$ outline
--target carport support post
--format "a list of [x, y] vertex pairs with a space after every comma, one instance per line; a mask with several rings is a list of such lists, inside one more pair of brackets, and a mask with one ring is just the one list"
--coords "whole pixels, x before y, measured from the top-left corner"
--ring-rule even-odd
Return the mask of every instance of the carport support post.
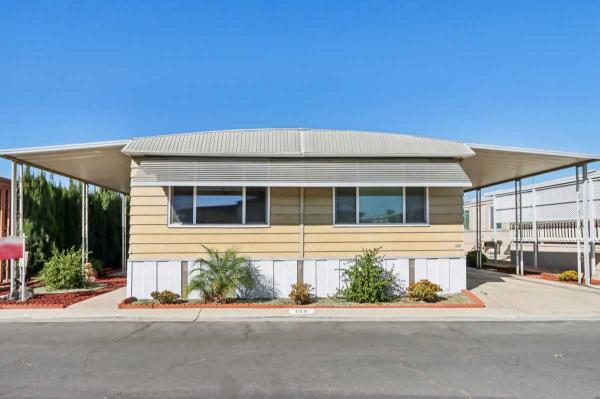
[[126, 269], [127, 247], [127, 198], [125, 194], [122, 194], [121, 197], [122, 213], [121, 211], [121, 224], [122, 224], [121, 234], [122, 254], [121, 252], [122, 270], [125, 271]]
[[519, 234], [518, 221], [519, 223], [518, 210], [519, 210], [518, 203], [518, 180], [515, 180], [514, 196], [515, 200], [515, 215], [514, 234], [515, 240], [514, 238], [515, 244], [515, 270], [516, 274], [519, 274], [519, 264], [520, 266], [519, 257], [519, 248], [518, 244]]
[[[19, 164], [19, 192], [18, 225], [18, 231], [20, 236], [25, 237], [24, 228], [24, 169], [23, 164]], [[23, 250], [23, 258], [19, 259], [20, 269], [20, 277], [21, 281], [20, 296], [21, 301], [25, 301], [26, 297], [26, 260], [25, 258], [26, 254]]]
[[82, 264], [82, 269], [88, 261], [88, 243], [89, 245], [88, 236], [88, 187], [87, 183], [82, 183], [82, 191], [81, 206], [82, 214], [81, 218], [82, 236], [81, 248]]
[[522, 180], [520, 179], [518, 180], [519, 190], [519, 238], [520, 258], [519, 256], [520, 264], [520, 275], [524, 276], [524, 262], [523, 239], [523, 220], [522, 215], [523, 217], [522, 202]]
[[481, 240], [482, 242], [481, 235], [481, 190], [477, 188], [476, 193], [476, 239], [477, 259], [476, 257], [477, 263], [477, 268], [480, 269], [482, 268], [482, 260], [481, 251], [482, 249]]
[[538, 241], [539, 241], [537, 221], [537, 208], [536, 203], [537, 205], [536, 195], [537, 195], [535, 187], [532, 187], [531, 195], [532, 199], [532, 216], [533, 238], [533, 247], [534, 265], [535, 269], [538, 269], [539, 245]]
[[[10, 236], [16, 236], [17, 218], [17, 164], [14, 160], [12, 163], [11, 176], [11, 205], [10, 228]], [[15, 288], [15, 283], [16, 263], [14, 259], [11, 259], [10, 262], [10, 298], [12, 298], [14, 294]]]
[[593, 271], [590, 262], [590, 215], [588, 198], [589, 200], [589, 184], [587, 170], [587, 165], [585, 162], [582, 166], [583, 195], [582, 201], [583, 209], [583, 240], [584, 270], [587, 285], [591, 285], [591, 278]]
[[578, 284], [582, 285], [582, 278], [581, 255], [581, 236], [580, 213], [580, 204], [579, 195], [580, 191], [579, 168], [579, 164], [576, 167], [576, 181], [575, 179], [576, 187], [576, 232], [575, 230], [577, 245], [577, 264], [578, 280]]

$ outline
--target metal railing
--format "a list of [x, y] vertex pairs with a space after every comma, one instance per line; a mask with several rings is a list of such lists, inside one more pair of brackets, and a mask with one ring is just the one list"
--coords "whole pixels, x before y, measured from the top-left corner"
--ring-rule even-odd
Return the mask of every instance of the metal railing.
[[[577, 243], [577, 223], [574, 219], [567, 221], [537, 222], [537, 241], [541, 243], [545, 242], [552, 243]], [[535, 234], [533, 222], [522, 222], [523, 242], [535, 242]], [[600, 242], [600, 220], [596, 220], [592, 223], [596, 233], [591, 235], [596, 238], [595, 242]], [[510, 240], [515, 241], [516, 222], [510, 223]], [[583, 239], [583, 221], [579, 225], [580, 233], [579, 231], [580, 243]]]

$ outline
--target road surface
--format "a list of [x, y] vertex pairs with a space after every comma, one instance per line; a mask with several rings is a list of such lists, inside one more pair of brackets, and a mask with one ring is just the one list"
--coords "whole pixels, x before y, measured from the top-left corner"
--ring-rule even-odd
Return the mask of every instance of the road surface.
[[0, 323], [0, 397], [5, 398], [302, 398], [531, 398], [600, 398], [600, 322], [322, 322], [263, 321], [259, 322], [169, 323], [99, 322], [77, 323]]

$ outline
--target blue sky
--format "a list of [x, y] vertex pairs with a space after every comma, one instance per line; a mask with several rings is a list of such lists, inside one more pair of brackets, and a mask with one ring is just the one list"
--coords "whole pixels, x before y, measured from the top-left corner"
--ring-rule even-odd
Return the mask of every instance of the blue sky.
[[[0, 148], [58, 144], [115, 139], [162, 133], [250, 127], [313, 127], [376, 130], [411, 133], [485, 143], [600, 153], [600, 2], [550, 1], [367, 1], [357, 2], [215, 1], [209, 2], [97, 1], [5, 1], [0, 1]], [[0, 161], [0, 175], [9, 175], [9, 163]]]

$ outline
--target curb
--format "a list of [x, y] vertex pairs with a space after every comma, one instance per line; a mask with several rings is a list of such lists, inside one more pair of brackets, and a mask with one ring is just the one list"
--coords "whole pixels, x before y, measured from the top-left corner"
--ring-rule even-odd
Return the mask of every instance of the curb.
[[39, 304], [17, 303], [13, 303], [11, 304], [0, 304], [0, 309], [63, 309], [67, 307], [63, 304]]
[[450, 309], [479, 308], [485, 308], [484, 302], [472, 292], [468, 290], [464, 289], [460, 292], [468, 297], [473, 303], [452, 304], [434, 303], [430, 303], [398, 305], [385, 305], [371, 304], [346, 306], [324, 305], [280, 305], [258, 304], [247, 303], [237, 304], [191, 303], [169, 304], [137, 304], [122, 302], [118, 304], [118, 309], [173, 309], [190, 308], [197, 309], [210, 308], [229, 309], [234, 308], [257, 309], [293, 309], [302, 308], [325, 309], [387, 309], [410, 308], [427, 308]]

